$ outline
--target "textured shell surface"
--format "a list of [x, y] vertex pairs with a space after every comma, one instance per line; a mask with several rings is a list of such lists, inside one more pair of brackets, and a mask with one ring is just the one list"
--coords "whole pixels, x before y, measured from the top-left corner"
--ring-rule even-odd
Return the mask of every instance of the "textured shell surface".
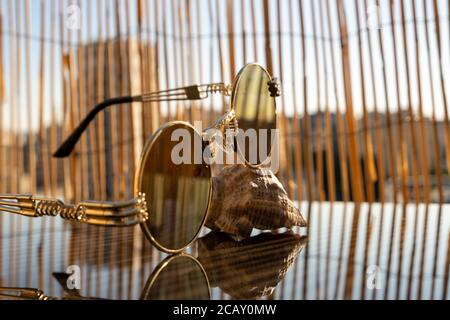
[[254, 228], [262, 230], [273, 230], [281, 228], [291, 228], [295, 226], [305, 227], [307, 224], [300, 212], [288, 195], [280, 182], [271, 170], [264, 168], [254, 168], [239, 164], [226, 167], [213, 179], [213, 197], [206, 226], [212, 229], [248, 238]]

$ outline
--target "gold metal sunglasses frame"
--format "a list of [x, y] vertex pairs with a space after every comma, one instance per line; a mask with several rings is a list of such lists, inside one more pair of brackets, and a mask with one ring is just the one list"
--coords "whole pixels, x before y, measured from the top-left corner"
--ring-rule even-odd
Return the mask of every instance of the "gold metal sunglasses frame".
[[238, 124], [236, 119], [234, 101], [236, 91], [241, 75], [247, 66], [258, 66], [264, 71], [270, 80], [267, 85], [272, 97], [281, 96], [280, 86], [276, 78], [272, 78], [266, 69], [258, 64], [252, 63], [244, 66], [237, 75], [232, 86], [222, 83], [215, 83], [203, 85], [196, 85], [144, 94], [131, 97], [119, 97], [106, 100], [96, 105], [93, 109], [54, 154], [54, 157], [67, 157], [73, 150], [82, 133], [99, 112], [112, 105], [134, 102], [150, 102], [206, 99], [211, 93], [221, 93], [231, 97], [230, 109], [211, 126], [200, 134], [187, 122], [176, 121], [167, 123], [160, 128], [149, 139], [145, 145], [134, 177], [134, 198], [130, 200], [113, 202], [109, 201], [83, 201], [77, 204], [66, 204], [61, 200], [24, 194], [0, 194], [0, 210], [29, 217], [58, 216], [66, 220], [86, 223], [92, 225], [119, 227], [126, 227], [140, 224], [148, 239], [160, 250], [171, 253], [180, 252], [190, 245], [195, 239], [206, 221], [211, 200], [212, 189], [211, 174], [209, 176], [210, 184], [208, 202], [204, 218], [197, 234], [184, 248], [174, 250], [163, 246], [152, 236], [146, 224], [149, 215], [146, 199], [146, 195], [139, 190], [140, 182], [143, 175], [146, 157], [162, 130], [175, 124], [184, 124], [192, 129], [210, 144], [212, 138], [207, 132], [211, 129], [222, 130], [227, 127], [237, 132]]

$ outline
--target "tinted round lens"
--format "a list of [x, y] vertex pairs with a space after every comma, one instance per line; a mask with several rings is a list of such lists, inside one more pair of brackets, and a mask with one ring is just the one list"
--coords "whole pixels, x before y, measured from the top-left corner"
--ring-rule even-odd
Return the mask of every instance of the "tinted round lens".
[[239, 132], [237, 138], [238, 149], [247, 162], [254, 165], [258, 165], [265, 162], [270, 155], [275, 132], [276, 126], [276, 114], [275, 97], [271, 96], [269, 89], [270, 76], [260, 65], [246, 65], [240, 74], [237, 84], [235, 88], [233, 104], [239, 128]]
[[188, 256], [179, 256], [175, 257], [171, 257], [161, 263], [162, 269], [157, 270], [148, 280], [147, 287], [144, 291], [143, 299], [148, 300], [208, 300], [210, 297], [209, 285], [204, 272], [197, 261]]
[[146, 233], [164, 250], [181, 250], [193, 240], [201, 229], [207, 212], [210, 193], [210, 168], [203, 163], [201, 149], [202, 143], [200, 135], [189, 125], [184, 123], [168, 124], [156, 134], [149, 150], [144, 156], [141, 174], [139, 181], [138, 191], [145, 193], [148, 207], [149, 218], [143, 226]]

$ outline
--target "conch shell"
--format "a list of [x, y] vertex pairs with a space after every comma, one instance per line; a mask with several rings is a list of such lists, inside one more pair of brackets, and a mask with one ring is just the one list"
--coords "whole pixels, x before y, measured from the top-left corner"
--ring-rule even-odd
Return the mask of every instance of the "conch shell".
[[231, 166], [225, 167], [213, 180], [213, 197], [206, 225], [210, 229], [236, 235], [244, 238], [249, 237], [254, 228], [262, 230], [273, 230], [285, 227], [290, 228], [297, 226], [303, 227], [308, 224], [294, 204], [289, 198], [284, 188], [271, 170], [263, 168], [253, 168], [240, 164]]
[[306, 245], [308, 239], [290, 231], [280, 234], [264, 233], [237, 242], [229, 235], [213, 232], [198, 240], [198, 259], [206, 271], [211, 287], [218, 287], [235, 299], [257, 299], [271, 295], [277, 286], [284, 278], [289, 269], [294, 263], [298, 255]]

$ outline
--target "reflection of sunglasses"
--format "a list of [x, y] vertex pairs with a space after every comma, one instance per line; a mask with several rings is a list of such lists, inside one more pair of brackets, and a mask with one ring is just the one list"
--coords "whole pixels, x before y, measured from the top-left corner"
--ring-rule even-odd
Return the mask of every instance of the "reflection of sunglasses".
[[[89, 224], [107, 226], [127, 226], [140, 224], [147, 237], [158, 249], [172, 253], [181, 251], [192, 243], [197, 237], [206, 220], [212, 192], [211, 168], [202, 158], [198, 161], [192, 151], [188, 160], [176, 165], [172, 159], [172, 154], [178, 142], [173, 140], [174, 131], [181, 129], [188, 134], [190, 150], [195, 150], [195, 146], [199, 141], [203, 149], [211, 143], [208, 139], [206, 146], [202, 143], [205, 136], [187, 122], [175, 121], [163, 125], [145, 145], [136, 173], [134, 182], [135, 198], [125, 202], [106, 202], [88, 201], [73, 205], [67, 205], [58, 200], [34, 197], [30, 195], [0, 195], [0, 210], [32, 217], [60, 215], [64, 219], [81, 221]], [[278, 85], [263, 67], [257, 64], [248, 64], [239, 72], [232, 86], [230, 110], [215, 123], [212, 128], [219, 130], [229, 127], [235, 128], [236, 135], [243, 134], [250, 129], [270, 135], [272, 129], [276, 129], [276, 112], [275, 97], [280, 94]], [[229, 93], [230, 86], [222, 84], [210, 84], [168, 90], [131, 97], [122, 97], [106, 100], [95, 107], [55, 153], [55, 157], [64, 157], [69, 155], [82, 134], [98, 112], [111, 105], [137, 101], [144, 102], [203, 99], [213, 92]], [[268, 162], [271, 151], [271, 138], [262, 137], [267, 144], [264, 150], [268, 150], [266, 155], [261, 156], [257, 146], [257, 157], [253, 157], [254, 148], [249, 148], [239, 142], [246, 140], [236, 137], [238, 152], [249, 166], [259, 166]]]
[[[294, 263], [298, 255], [306, 245], [306, 238], [290, 232], [278, 234], [264, 233], [242, 241], [237, 241], [225, 234], [212, 232], [198, 240], [198, 254], [197, 258], [185, 253], [168, 256], [156, 267], [147, 280], [140, 296], [141, 300], [205, 300], [211, 298], [211, 288], [218, 287], [233, 298], [244, 299], [255, 299], [270, 295], [278, 284], [283, 280], [288, 270]], [[18, 299], [42, 300], [53, 299], [43, 294], [42, 290], [27, 288], [0, 288], [0, 297]], [[68, 274], [53, 273], [63, 287], [67, 295], [62, 299], [99, 299], [81, 296], [78, 290], [66, 288]]]
[[[161, 262], [152, 273], [147, 281], [140, 298], [142, 300], [160, 300], [164, 299], [177, 300], [211, 300], [210, 286], [206, 272], [198, 260], [189, 254], [180, 253], [168, 257]], [[58, 274], [58, 277], [62, 277], [66, 280], [61, 282], [66, 295], [61, 298], [47, 296], [42, 290], [34, 288], [8, 287], [0, 287], [0, 300], [55, 300], [59, 299], [64, 300], [100, 300], [102, 298], [81, 296], [77, 289], [67, 289], [66, 285], [69, 274]]]

